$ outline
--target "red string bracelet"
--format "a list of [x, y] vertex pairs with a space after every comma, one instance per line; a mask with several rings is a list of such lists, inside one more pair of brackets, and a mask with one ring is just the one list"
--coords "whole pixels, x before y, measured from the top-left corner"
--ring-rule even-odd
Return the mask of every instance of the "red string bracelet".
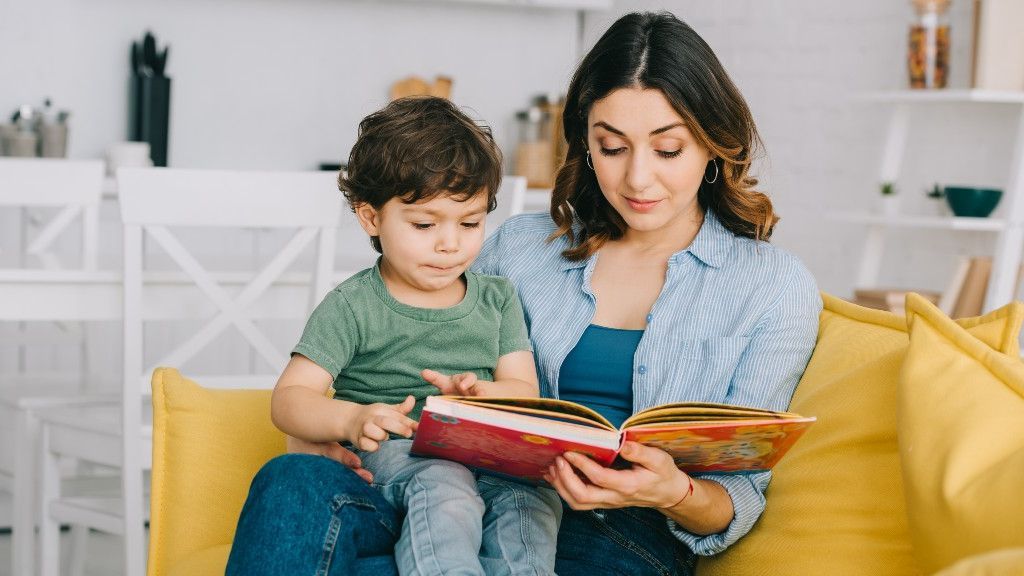
[[663, 507], [663, 509], [670, 509], [674, 508], [680, 504], [689, 497], [693, 493], [694, 489], [694, 483], [692, 477], [687, 476], [689, 483], [688, 489], [684, 495], [674, 504], [670, 506]]

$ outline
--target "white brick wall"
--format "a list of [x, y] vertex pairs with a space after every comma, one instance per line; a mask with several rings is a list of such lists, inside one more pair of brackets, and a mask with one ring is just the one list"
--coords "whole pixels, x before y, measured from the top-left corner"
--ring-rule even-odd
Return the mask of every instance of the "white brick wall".
[[[668, 9], [695, 28], [709, 42], [748, 100], [768, 150], [757, 171], [783, 219], [774, 240], [801, 257], [816, 276], [822, 289], [841, 296], [852, 295], [864, 228], [829, 222], [820, 217], [826, 209], [870, 210], [878, 205], [878, 175], [888, 107], [851, 100], [857, 93], [906, 87], [906, 33], [912, 14], [909, 0], [666, 0], [662, 2], [618, 1], [610, 13], [588, 13], [585, 28], [586, 45], [590, 47], [613, 20], [626, 11]], [[932, 214], [945, 207], [924, 197], [924, 190], [934, 182], [1005, 186], [1008, 174], [1014, 107], [933, 107], [913, 117], [905, 168], [897, 184], [902, 193], [902, 207], [907, 213]], [[880, 281], [884, 285], [941, 290], [955, 267], [955, 254], [985, 254], [991, 250], [992, 236], [978, 233], [902, 232], [891, 235]], [[971, 1], [956, 0], [951, 10], [952, 39], [951, 86], [965, 88], [969, 80]]]

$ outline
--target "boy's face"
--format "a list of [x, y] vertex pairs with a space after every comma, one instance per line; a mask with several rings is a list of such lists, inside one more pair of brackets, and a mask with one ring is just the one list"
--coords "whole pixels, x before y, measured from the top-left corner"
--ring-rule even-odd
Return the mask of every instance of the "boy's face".
[[458, 201], [444, 194], [408, 205], [397, 198], [391, 199], [378, 210], [367, 204], [357, 205], [356, 214], [365, 231], [370, 235], [379, 237], [383, 254], [382, 272], [394, 298], [436, 295], [443, 298], [449, 290], [461, 293], [462, 287], [458, 280], [480, 252], [484, 238], [484, 224], [487, 211], [487, 194], [480, 193], [465, 201]]

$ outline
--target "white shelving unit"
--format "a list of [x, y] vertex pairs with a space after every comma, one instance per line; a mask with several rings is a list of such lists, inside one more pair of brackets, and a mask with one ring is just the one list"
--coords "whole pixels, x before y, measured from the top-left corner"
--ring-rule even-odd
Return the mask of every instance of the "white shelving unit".
[[992, 232], [997, 235], [992, 270], [984, 305], [986, 312], [1014, 299], [1017, 276], [1024, 247], [1024, 92], [1009, 92], [974, 90], [906, 90], [864, 94], [859, 100], [892, 106], [880, 172], [880, 182], [897, 182], [905, 151], [910, 124], [911, 110], [931, 104], [980, 105], [1010, 105], [1018, 107], [1015, 146], [1003, 199], [1005, 207], [1005, 219], [915, 216], [841, 212], [828, 214], [831, 220], [867, 226], [866, 240], [857, 278], [858, 287], [876, 287], [885, 246], [886, 232], [894, 228], [927, 229]]

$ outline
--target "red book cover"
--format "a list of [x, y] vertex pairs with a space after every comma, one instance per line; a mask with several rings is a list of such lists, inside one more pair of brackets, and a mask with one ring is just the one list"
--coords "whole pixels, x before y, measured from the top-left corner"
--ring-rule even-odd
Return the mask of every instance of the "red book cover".
[[557, 456], [568, 451], [580, 452], [607, 466], [614, 462], [623, 441], [630, 440], [661, 448], [672, 454], [679, 468], [688, 472], [738, 472], [770, 469], [815, 420], [794, 414], [713, 404], [676, 404], [648, 409], [627, 420], [621, 432], [596, 413], [578, 404], [550, 399], [512, 399], [452, 397], [435, 396], [427, 399], [411, 451], [415, 455], [453, 460], [471, 467], [517, 478], [533, 483], [543, 483], [543, 473]]

